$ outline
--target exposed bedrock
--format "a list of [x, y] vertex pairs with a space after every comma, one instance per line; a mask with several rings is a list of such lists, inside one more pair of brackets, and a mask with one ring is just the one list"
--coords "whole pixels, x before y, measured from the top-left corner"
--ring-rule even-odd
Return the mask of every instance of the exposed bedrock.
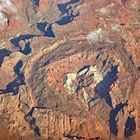
[[[16, 140], [24, 139], [56, 140], [123, 140], [121, 139], [139, 140], [140, 134], [140, 113], [139, 109], [140, 99], [140, 54], [139, 25], [140, 21], [139, 16], [139, 0], [131, 1], [111, 0], [24, 0], [20, 1], [14, 0], [6, 0], [10, 3], [4, 3], [4, 0], [0, 0], [0, 5], [0, 62], [0, 120], [5, 128], [7, 134]], [[6, 135], [2, 132], [2, 138]]]

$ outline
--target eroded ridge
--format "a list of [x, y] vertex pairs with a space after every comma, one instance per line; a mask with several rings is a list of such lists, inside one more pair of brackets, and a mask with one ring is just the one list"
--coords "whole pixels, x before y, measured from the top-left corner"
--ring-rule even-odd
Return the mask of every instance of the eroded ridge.
[[81, 139], [90, 140], [95, 139], [99, 140], [104, 139], [110, 140], [117, 139], [135, 139], [139, 138], [139, 124], [140, 120], [139, 113], [139, 68], [140, 64], [139, 57], [139, 15], [138, 17], [139, 8], [138, 0], [131, 1], [124, 1], [96, 0], [92, 1], [88, 0], [26, 0], [19, 1], [15, 0], [0, 0], [0, 25], [2, 25], [0, 29], [0, 96], [0, 117], [10, 133], [17, 135], [16, 139], [40, 139], [73, 140]]
[[[115, 115], [113, 115], [114, 119], [112, 117], [112, 111], [114, 114], [117, 106], [118, 106], [118, 102], [125, 104], [124, 107], [128, 106], [126, 103], [131, 95], [131, 91], [133, 91], [133, 84], [135, 83], [136, 77], [134, 73], [136, 69], [133, 66], [133, 64], [124, 49], [119, 46], [113, 44], [109, 44], [97, 46], [93, 44], [89, 44], [87, 40], [83, 40], [77, 45], [78, 49], [74, 47], [79, 41], [70, 41], [63, 43], [52, 51], [48, 53], [40, 53], [40, 57], [38, 54], [35, 60], [31, 65], [29, 60], [29, 63], [31, 68], [29, 73], [25, 71], [27, 79], [27, 83], [30, 95], [30, 98], [32, 98], [32, 105], [28, 105], [30, 109], [26, 113], [27, 116], [31, 116], [31, 118], [38, 119], [32, 116], [35, 107], [35, 109], [52, 109], [57, 112], [57, 110], [69, 116], [72, 112], [77, 110], [76, 117], [81, 109], [86, 111], [88, 107], [90, 113], [98, 116], [96, 113], [99, 111], [103, 112], [104, 108], [99, 108], [99, 104], [105, 104], [106, 107], [110, 108], [109, 124], [110, 128], [110, 133], [117, 135], [118, 131], [117, 129], [117, 133], [112, 130], [112, 126], [115, 122], [117, 126], [118, 125], [116, 121], [117, 114], [123, 109], [123, 107], [119, 109]], [[123, 82], [124, 78], [125, 76], [125, 80], [131, 79], [131, 83], [126, 83], [129, 84], [128, 89], [123, 87], [127, 86]], [[70, 107], [74, 109], [68, 112], [66, 108]], [[25, 103], [21, 100], [21, 106]], [[95, 111], [91, 112], [94, 107]], [[69, 104], [69, 98], [71, 99]], [[61, 107], [65, 105], [65, 108]], [[21, 110], [25, 110], [22, 107]], [[26, 104], [31, 104], [27, 102]], [[31, 111], [32, 113], [28, 113]], [[34, 125], [38, 123], [36, 122]]]

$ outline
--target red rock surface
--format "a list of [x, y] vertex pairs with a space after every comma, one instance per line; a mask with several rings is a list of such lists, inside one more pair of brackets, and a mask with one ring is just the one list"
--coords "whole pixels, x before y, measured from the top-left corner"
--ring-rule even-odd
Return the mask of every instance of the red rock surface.
[[[15, 140], [28, 139], [35, 140], [45, 140], [49, 139], [58, 140], [123, 140], [121, 139], [139, 140], [140, 134], [140, 61], [140, 18], [139, 14], [140, 10], [140, 0], [46, 0], [40, 0], [39, 3], [32, 0], [24, 0], [20, 1], [16, 0], [11, 1], [10, 7], [2, 8], [4, 0], [0, 0], [0, 15], [5, 16], [0, 18], [0, 75], [0, 128], [1, 132], [0, 136], [0, 140], [8, 140], [13, 138]], [[14, 7], [17, 12], [10, 11]]]

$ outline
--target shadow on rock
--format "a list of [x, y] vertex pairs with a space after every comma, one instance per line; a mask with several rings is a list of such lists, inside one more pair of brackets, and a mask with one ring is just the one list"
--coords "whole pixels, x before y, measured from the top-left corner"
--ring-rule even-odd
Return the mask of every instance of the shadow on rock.
[[[102, 81], [98, 84], [97, 85], [95, 88], [95, 97], [98, 98], [96, 97], [100, 98], [104, 98], [107, 104], [112, 108], [112, 101], [109, 93], [111, 85], [118, 79], [117, 72], [118, 74], [117, 67], [119, 66], [112, 66], [111, 69], [111, 71], [107, 73], [103, 79], [103, 81]], [[95, 99], [93, 98], [91, 101], [92, 101]]]
[[116, 136], [117, 136], [118, 132], [117, 118], [116, 120], [117, 115], [119, 112], [120, 111], [129, 104], [128, 103], [127, 104], [128, 100], [124, 103], [117, 104], [115, 108], [110, 111], [109, 119], [110, 118], [109, 120], [110, 132]]
[[134, 135], [136, 130], [136, 125], [135, 118], [132, 116], [128, 116], [127, 120], [125, 124], [125, 127], [124, 136], [127, 137]]
[[39, 6], [40, 2], [40, 0], [32, 0], [33, 5], [35, 6]]
[[0, 92], [4, 93], [2, 94], [13, 93], [13, 95], [17, 95], [18, 94], [19, 86], [26, 84], [25, 83], [25, 78], [23, 72], [21, 72], [21, 67], [22, 69], [23, 63], [21, 59], [14, 67], [14, 71], [16, 75], [16, 77], [13, 81], [8, 84], [6, 89], [4, 90], [0, 89]]
[[55, 35], [52, 29], [52, 24], [46, 23], [48, 22], [45, 22], [41, 23], [37, 23], [37, 27], [42, 33], [43, 31], [43, 36], [50, 37], [56, 38], [55, 37]]
[[6, 49], [1, 49], [0, 52], [0, 68], [3, 62], [5, 57], [10, 56], [11, 53], [12, 52]]
[[24, 53], [22, 54], [26, 55], [30, 54], [32, 50], [30, 46], [30, 42], [27, 42], [24, 46], [19, 48], [21, 53]]

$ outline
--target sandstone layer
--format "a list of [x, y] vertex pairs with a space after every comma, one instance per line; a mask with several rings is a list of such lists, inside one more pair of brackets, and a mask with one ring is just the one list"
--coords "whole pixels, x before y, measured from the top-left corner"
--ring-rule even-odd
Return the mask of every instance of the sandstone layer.
[[0, 129], [1, 131], [0, 140], [8, 140], [13, 138], [15, 140], [106, 140], [139, 140], [140, 134], [140, 60], [140, 0], [19, 0], [0, 0], [0, 93]]

